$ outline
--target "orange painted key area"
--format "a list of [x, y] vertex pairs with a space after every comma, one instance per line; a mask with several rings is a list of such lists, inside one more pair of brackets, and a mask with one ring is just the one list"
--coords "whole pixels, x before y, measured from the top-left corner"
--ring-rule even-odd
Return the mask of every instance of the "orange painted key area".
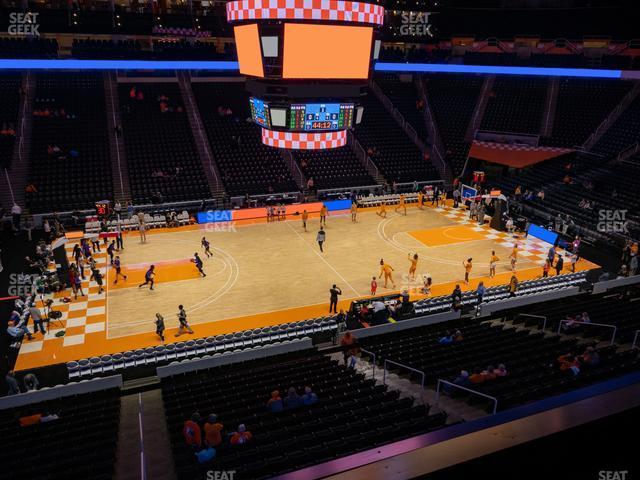
[[473, 230], [472, 227], [465, 225], [456, 225], [452, 226], [447, 226], [426, 230], [415, 231], [407, 232], [412, 236], [424, 244], [431, 247], [435, 246], [452, 244], [477, 240], [482, 240], [486, 237]]

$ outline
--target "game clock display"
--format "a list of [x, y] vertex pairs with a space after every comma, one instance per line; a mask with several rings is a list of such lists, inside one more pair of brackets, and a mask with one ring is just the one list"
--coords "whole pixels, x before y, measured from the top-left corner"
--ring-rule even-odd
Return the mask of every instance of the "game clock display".
[[312, 131], [335, 130], [350, 128], [353, 123], [354, 104], [329, 103], [325, 104], [294, 104], [290, 106], [289, 128], [292, 130]]

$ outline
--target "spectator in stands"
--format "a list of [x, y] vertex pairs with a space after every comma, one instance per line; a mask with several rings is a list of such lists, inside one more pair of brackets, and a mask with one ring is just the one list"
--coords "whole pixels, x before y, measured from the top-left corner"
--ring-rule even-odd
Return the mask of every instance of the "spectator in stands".
[[512, 275], [509, 285], [508, 290], [509, 288], [509, 296], [511, 297], [515, 296], [519, 286], [517, 277], [514, 275]]
[[455, 311], [459, 311], [462, 307], [462, 294], [461, 289], [459, 284], [457, 284], [454, 289], [452, 293], [452, 309]]
[[213, 414], [210, 414], [207, 419], [204, 425], [205, 439], [205, 445], [209, 447], [218, 447], [222, 442], [222, 433], [224, 426], [217, 419], [217, 415]]
[[550, 270], [551, 268], [551, 264], [549, 260], [550, 259], [546, 259], [543, 268], [543, 278], [547, 278]]
[[439, 339], [438, 342], [440, 344], [445, 345], [453, 343], [453, 336], [450, 331], [447, 330], [444, 336]]
[[199, 413], [195, 412], [189, 420], [185, 421], [183, 428], [183, 436], [187, 445], [188, 445], [199, 450], [202, 444], [201, 427], [200, 428], [201, 417]]
[[20, 390], [19, 385], [15, 377], [15, 372], [12, 370], [6, 374], [5, 379], [5, 383], [7, 387], [7, 395], [12, 395], [19, 394]]
[[580, 364], [578, 360], [574, 355], [570, 354], [565, 354], [558, 357], [558, 361], [559, 365], [561, 371], [571, 371], [574, 375], [578, 375], [580, 372]]
[[287, 396], [284, 399], [284, 404], [285, 408], [289, 409], [293, 409], [298, 407], [302, 405], [302, 400], [296, 391], [295, 387], [291, 386], [288, 390]]
[[562, 272], [564, 264], [564, 262], [563, 258], [561, 254], [558, 254], [555, 266], [556, 271], [556, 275], [560, 275]]
[[494, 370], [494, 375], [495, 373], [496, 377], [504, 377], [508, 375], [508, 372], [504, 364], [499, 364], [497, 369]]
[[481, 384], [485, 382], [485, 377], [482, 372], [483, 371], [479, 368], [475, 368], [472, 374], [470, 375], [469, 380], [472, 384]]
[[545, 193], [543, 189], [541, 189], [537, 194], [536, 196], [539, 202], [544, 202], [545, 197]]
[[267, 403], [267, 408], [273, 413], [282, 411], [284, 408], [283, 400], [280, 396], [279, 390], [275, 390], [271, 393], [271, 397]]
[[468, 387], [470, 386], [469, 373], [465, 370], [461, 370], [460, 374], [454, 379], [452, 383], [456, 385], [464, 387]]
[[20, 206], [16, 203], [14, 203], [11, 210], [13, 227], [14, 232], [19, 232], [21, 227], [20, 228], [21, 220], [22, 210]]
[[460, 330], [456, 330], [453, 336], [453, 342], [455, 343], [463, 341], [464, 338]]
[[312, 391], [311, 387], [307, 386], [306, 386], [304, 390], [305, 392], [302, 396], [302, 404], [305, 406], [309, 406], [314, 404], [317, 403], [318, 399], [317, 395]]
[[618, 273], [618, 277], [628, 277], [629, 275], [629, 273], [628, 266], [624, 264], [623, 265], [622, 264]]
[[253, 437], [251, 433], [246, 428], [244, 424], [240, 424], [236, 432], [231, 435], [230, 443], [235, 446], [239, 445], [243, 445], [248, 443], [252, 441]]
[[480, 281], [476, 290], [477, 300], [477, 302], [478, 308], [483, 301], [483, 298], [486, 292], [486, 288], [483, 281]]
[[486, 370], [485, 369], [482, 373], [486, 382], [487, 381], [495, 380], [497, 376], [495, 372], [495, 368], [493, 365], [489, 365]]
[[638, 255], [633, 255], [635, 256], [632, 256], [630, 261], [629, 264], [629, 275], [637, 275], [639, 272], [639, 262]]
[[584, 365], [591, 366], [598, 366], [600, 363], [600, 357], [598, 353], [593, 346], [588, 346], [583, 353], [579, 358], [580, 363]]
[[354, 346], [357, 342], [357, 339], [348, 329], [344, 334], [342, 338], [340, 343], [343, 350], [343, 358], [346, 366], [350, 356], [357, 354], [357, 347]]
[[35, 374], [31, 373], [29, 373], [24, 376], [23, 381], [24, 386], [27, 392], [32, 391], [39, 390], [40, 386], [39, 382]]

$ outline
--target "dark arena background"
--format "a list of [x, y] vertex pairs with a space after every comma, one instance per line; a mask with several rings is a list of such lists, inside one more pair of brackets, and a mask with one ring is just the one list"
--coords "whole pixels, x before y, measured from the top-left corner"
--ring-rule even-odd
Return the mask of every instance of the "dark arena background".
[[640, 413], [640, 212], [640, 8], [636, 1], [614, 0], [37, 0], [2, 1], [0, 33], [0, 437], [3, 479], [230, 480], [537, 478], [632, 480], [640, 477], [634, 435]]

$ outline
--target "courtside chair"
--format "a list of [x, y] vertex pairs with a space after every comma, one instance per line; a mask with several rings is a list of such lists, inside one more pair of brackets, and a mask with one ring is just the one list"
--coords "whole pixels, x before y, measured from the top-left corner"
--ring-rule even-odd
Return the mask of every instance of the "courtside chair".
[[145, 353], [146, 352], [142, 349], [137, 349], [133, 351], [134, 355], [135, 366], [144, 365], [146, 364]]
[[166, 356], [166, 361], [171, 360], [176, 358], [177, 354], [175, 348], [175, 344], [169, 344], [165, 346]]
[[75, 361], [71, 361], [66, 363], [69, 373], [69, 378], [74, 377], [80, 375], [80, 370], [79, 363]]
[[117, 353], [112, 355], [112, 361], [114, 366], [114, 370], [120, 369], [124, 368], [124, 359], [123, 354], [119, 353]]
[[106, 355], [101, 355], [100, 360], [102, 367], [102, 371], [105, 372], [109, 371], [113, 371], [114, 369], [113, 359], [111, 355], [106, 354]]
[[80, 374], [82, 375], [86, 373], [90, 373], [91, 367], [89, 360], [85, 359], [83, 359], [78, 361], [79, 366], [80, 370]]
[[155, 347], [155, 352], [156, 362], [166, 361], [167, 357], [167, 350], [166, 346], [162, 345], [160, 345]]
[[186, 347], [184, 343], [185, 342], [179, 342], [175, 344], [176, 359], [181, 359], [185, 357], [186, 355]]

